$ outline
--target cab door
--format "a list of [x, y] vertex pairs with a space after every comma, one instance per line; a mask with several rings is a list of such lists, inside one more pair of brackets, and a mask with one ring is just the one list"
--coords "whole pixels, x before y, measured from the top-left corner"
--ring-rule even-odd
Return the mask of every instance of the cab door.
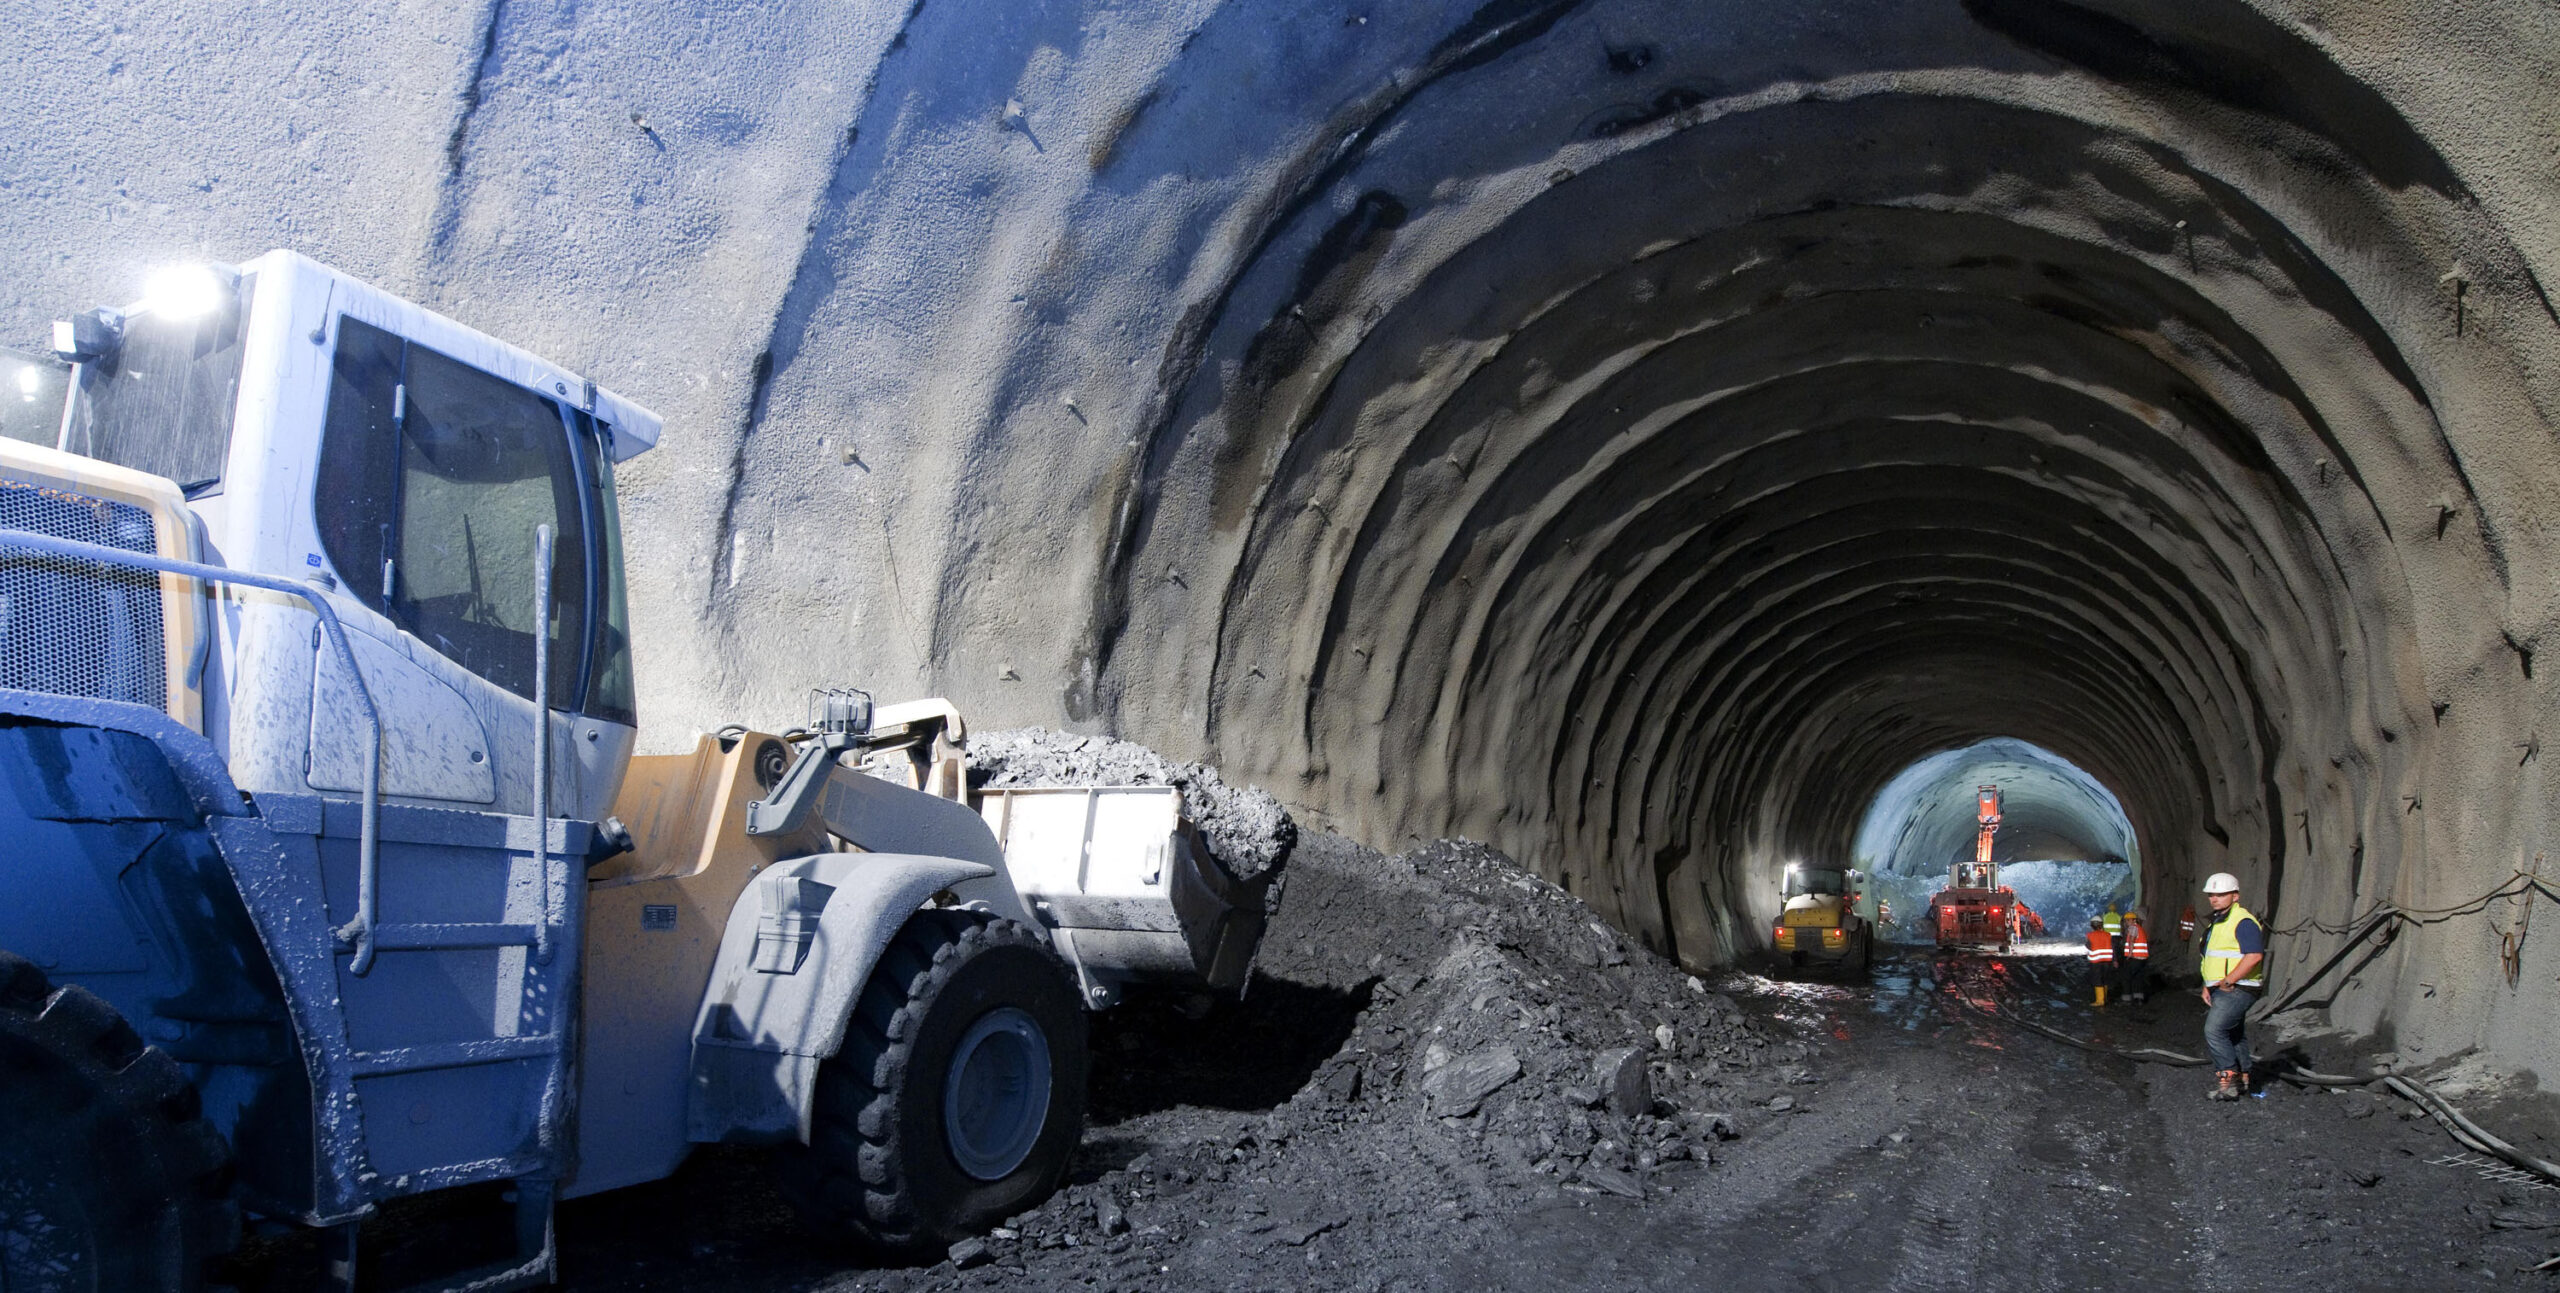
[[[574, 736], [630, 722], [627, 664], [615, 674], [605, 624], [619, 632], [619, 554], [613, 549], [601, 427], [557, 396], [513, 382], [417, 338], [348, 314], [338, 319], [310, 506], [364, 689], [384, 724], [377, 922], [369, 960], [342, 946], [336, 973], [368, 1158], [385, 1194], [484, 1180], [556, 1174], [564, 1165], [560, 1127], [581, 948], [587, 825], [604, 805], [568, 751]], [[308, 851], [336, 927], [355, 916], [361, 891], [358, 804], [367, 738], [354, 688], [329, 641], [314, 641], [305, 789], [312, 796], [260, 795], [264, 815], [289, 850]], [[553, 742], [544, 822], [533, 821], [536, 733]], [[536, 558], [538, 528], [555, 535], [547, 588]]]

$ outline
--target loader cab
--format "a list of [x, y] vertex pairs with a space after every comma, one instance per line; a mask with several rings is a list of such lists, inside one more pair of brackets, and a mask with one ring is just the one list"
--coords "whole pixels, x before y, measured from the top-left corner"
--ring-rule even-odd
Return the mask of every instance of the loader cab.
[[1791, 865], [1786, 872], [1783, 897], [1789, 899], [1805, 896], [1841, 898], [1850, 896], [1852, 892], [1851, 872], [1826, 868], [1808, 868]]
[[[386, 801], [519, 813], [530, 811], [538, 700], [550, 744], [551, 802], [560, 814], [594, 819], [610, 805], [637, 732], [614, 466], [656, 443], [659, 419], [568, 370], [293, 253], [276, 251], [236, 267], [192, 267], [156, 277], [141, 303], [57, 324], [56, 352], [75, 362], [58, 448], [168, 478], [183, 491], [203, 560], [308, 583], [347, 624], [363, 685], [394, 723], [383, 744], [382, 791]], [[209, 640], [199, 654], [203, 725], [245, 791], [344, 794], [359, 789], [363, 762], [349, 679], [308, 612], [286, 600], [222, 589], [209, 595]], [[550, 598], [538, 612], [533, 534], [543, 524], [556, 535]], [[535, 634], [548, 637], [548, 678], [534, 678]]]

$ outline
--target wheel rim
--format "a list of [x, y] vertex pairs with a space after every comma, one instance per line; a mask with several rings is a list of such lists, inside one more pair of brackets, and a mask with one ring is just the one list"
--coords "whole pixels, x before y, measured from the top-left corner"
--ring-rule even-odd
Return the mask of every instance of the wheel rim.
[[1007, 1005], [983, 1014], [966, 1032], [954, 1052], [944, 1080], [943, 1119], [949, 1150], [962, 1170], [981, 1181], [1001, 1180], [1026, 1161], [1045, 1123], [1051, 1092], [1050, 1052], [1044, 1032], [1027, 1012]]

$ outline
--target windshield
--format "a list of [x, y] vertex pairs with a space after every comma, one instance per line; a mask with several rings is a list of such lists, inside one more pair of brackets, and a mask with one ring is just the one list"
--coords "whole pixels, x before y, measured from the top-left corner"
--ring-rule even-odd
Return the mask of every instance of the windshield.
[[1790, 898], [1807, 895], [1843, 896], [1847, 891], [1847, 875], [1844, 871], [1796, 869], [1789, 872], [1786, 880], [1784, 897]]
[[115, 352], [83, 366], [59, 445], [63, 450], [166, 477], [194, 498], [213, 492], [223, 477], [237, 403], [253, 279], [244, 279], [223, 306], [195, 319], [176, 320], [145, 312], [128, 319]]

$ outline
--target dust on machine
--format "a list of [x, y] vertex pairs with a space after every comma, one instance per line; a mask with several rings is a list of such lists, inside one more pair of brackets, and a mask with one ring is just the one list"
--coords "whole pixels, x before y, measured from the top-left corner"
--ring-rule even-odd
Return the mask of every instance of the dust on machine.
[[642, 758], [615, 472], [661, 439], [658, 416], [573, 371], [288, 251], [164, 275], [141, 302], [56, 324], [53, 356], [0, 355], [0, 835], [0, 1199], [9, 1207], [0, 1289], [189, 1289], [248, 1226], [318, 1229], [327, 1288], [357, 1286], [361, 1221], [395, 1199], [481, 1186], [513, 1203], [513, 1247], [437, 1284], [489, 1293], [553, 1280], [557, 1202], [668, 1176], [703, 1143], [777, 1144], [785, 1193], [823, 1230], [883, 1247], [930, 1251], [1035, 1205], [1057, 1185], [1082, 1135], [1087, 1016], [1150, 982], [1193, 994], [1241, 989], [1276, 892], [1212, 857], [1168, 786], [970, 791], [963, 716], [941, 699], [882, 705], [850, 688], [823, 693], [793, 730], [659, 734]]

